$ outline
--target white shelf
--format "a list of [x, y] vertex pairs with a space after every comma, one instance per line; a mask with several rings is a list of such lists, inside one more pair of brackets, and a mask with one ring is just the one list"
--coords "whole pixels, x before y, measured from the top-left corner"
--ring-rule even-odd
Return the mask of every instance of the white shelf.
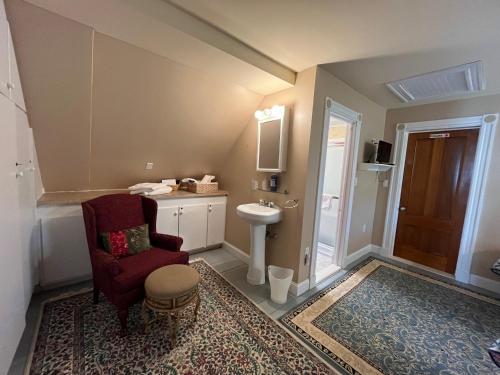
[[385, 172], [390, 170], [390, 169], [394, 167], [394, 165], [387, 164], [373, 163], [360, 163], [358, 168], [361, 172], [362, 171]]

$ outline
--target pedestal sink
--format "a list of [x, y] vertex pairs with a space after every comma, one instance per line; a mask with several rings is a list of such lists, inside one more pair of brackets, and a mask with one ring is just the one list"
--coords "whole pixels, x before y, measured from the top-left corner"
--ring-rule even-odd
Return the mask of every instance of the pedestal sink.
[[250, 239], [251, 239], [249, 268], [247, 276], [247, 281], [253, 285], [260, 285], [265, 283], [265, 247], [266, 225], [276, 223], [280, 221], [282, 216], [282, 210], [276, 207], [270, 207], [255, 203], [238, 205], [237, 210], [237, 214], [250, 224]]

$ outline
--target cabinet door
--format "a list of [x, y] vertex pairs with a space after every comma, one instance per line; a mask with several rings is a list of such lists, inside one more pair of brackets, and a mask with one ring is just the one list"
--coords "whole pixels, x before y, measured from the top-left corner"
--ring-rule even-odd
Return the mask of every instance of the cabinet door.
[[74, 214], [66, 216], [52, 217], [45, 217], [41, 219], [42, 244], [42, 252], [43, 264], [40, 282], [42, 286], [90, 277], [92, 273], [89, 252], [87, 245], [83, 216], [79, 208]]
[[0, 319], [0, 373], [6, 374], [25, 326], [25, 302], [23, 297], [24, 289], [22, 252], [21, 251], [19, 229], [19, 213], [15, 163], [17, 158], [16, 142], [15, 105], [6, 98], [0, 94], [0, 126], [1, 132], [0, 143], [0, 251], [2, 258], [0, 262]]
[[37, 250], [35, 246], [37, 238], [34, 232], [35, 222], [35, 198], [33, 164], [33, 152], [32, 133], [28, 123], [27, 114], [20, 109], [16, 107], [17, 158], [17, 177], [18, 203], [20, 215], [20, 243], [22, 247], [24, 278], [25, 297], [26, 309], [29, 304], [34, 285], [37, 283], [36, 274], [38, 259]]
[[222, 243], [224, 240], [225, 230], [226, 203], [210, 203], [208, 206], [208, 210], [207, 239], [207, 246], [209, 246]]
[[178, 214], [179, 206], [171, 206], [169, 207], [159, 207], [157, 215], [157, 233], [167, 234], [171, 235], [178, 236], [179, 232], [178, 219]]
[[[8, 86], [9, 80], [9, 54], [8, 31], [8, 23], [6, 19], [0, 16], [0, 93], [9, 98], [9, 90]], [[3, 1], [2, 4], [3, 7]]]
[[181, 205], [179, 209], [179, 235], [184, 241], [181, 249], [189, 251], [190, 250], [206, 247], [207, 219], [207, 204], [193, 204], [191, 205]]
[[9, 51], [9, 59], [10, 95], [11, 100], [20, 108], [24, 111], [26, 111], [25, 101], [24, 100], [18, 68], [16, 57], [11, 34], [9, 29], [8, 37]]

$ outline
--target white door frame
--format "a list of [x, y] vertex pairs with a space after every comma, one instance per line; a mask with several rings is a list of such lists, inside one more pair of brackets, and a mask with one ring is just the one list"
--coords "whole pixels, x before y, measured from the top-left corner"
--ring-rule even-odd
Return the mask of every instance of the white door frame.
[[[352, 124], [347, 133], [344, 155], [344, 168], [342, 180], [343, 184], [340, 195], [341, 206], [339, 207], [338, 230], [336, 242], [335, 256], [333, 264], [337, 267], [332, 268], [340, 269], [343, 265], [347, 250], [351, 219], [354, 190], [356, 183], [356, 179], [357, 161], [362, 120], [362, 115], [334, 101], [330, 98], [326, 97], [325, 102], [324, 119], [322, 137], [319, 173], [317, 184], [315, 215], [310, 270], [310, 288], [314, 287], [320, 280], [316, 280], [316, 261], [317, 255], [322, 198], [328, 142], [328, 134], [330, 122], [330, 118], [332, 115]], [[327, 275], [321, 279], [326, 279]]]
[[[410, 134], [418, 132], [428, 132], [476, 128], [480, 129], [473, 172], [462, 233], [461, 241], [456, 269], [454, 276], [456, 280], [466, 283], [470, 283], [470, 271], [473, 251], [475, 247], [484, 194], [486, 178], [489, 166], [498, 117], [498, 114], [487, 114], [480, 116], [397, 124], [397, 130], [394, 159], [395, 166], [391, 173], [391, 182], [386, 213], [386, 217], [383, 244], [383, 251], [387, 257], [393, 257], [395, 240], [399, 211], [400, 198], [403, 179], [408, 140]], [[432, 269], [425, 267], [428, 271]]]

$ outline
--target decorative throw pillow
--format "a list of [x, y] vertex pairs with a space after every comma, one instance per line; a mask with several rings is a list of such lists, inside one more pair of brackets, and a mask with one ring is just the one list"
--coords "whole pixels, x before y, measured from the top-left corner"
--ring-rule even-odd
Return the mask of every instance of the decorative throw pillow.
[[144, 224], [137, 227], [111, 232], [101, 233], [102, 242], [106, 251], [117, 258], [123, 257], [124, 256], [136, 254], [144, 250], [150, 249], [151, 247], [149, 236], [149, 228], [148, 224]]
[[129, 254], [129, 248], [127, 239], [125, 231], [116, 231], [114, 232], [102, 233], [101, 236], [104, 247], [106, 251], [117, 258], [125, 256]]
[[149, 236], [149, 228], [148, 223], [140, 226], [128, 229], [125, 230], [126, 235], [128, 243], [129, 253], [136, 254], [144, 250], [150, 249], [151, 247]]

